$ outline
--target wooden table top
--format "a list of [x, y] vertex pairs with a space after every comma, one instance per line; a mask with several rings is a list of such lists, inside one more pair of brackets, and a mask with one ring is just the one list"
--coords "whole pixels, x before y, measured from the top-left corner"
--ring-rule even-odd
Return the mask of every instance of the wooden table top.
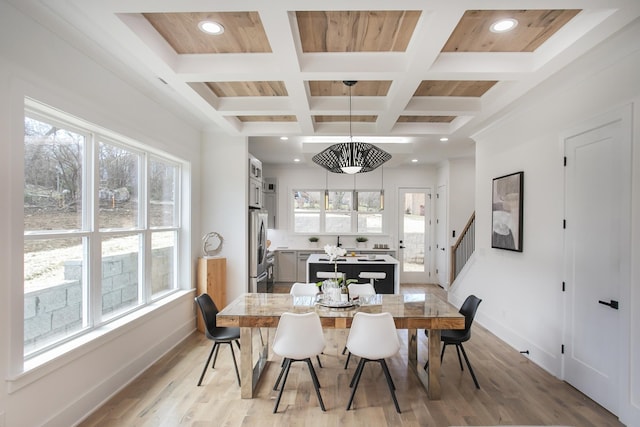
[[464, 316], [459, 313], [457, 308], [433, 294], [428, 293], [408, 294], [379, 294], [372, 297], [355, 307], [347, 308], [330, 308], [322, 306], [316, 303], [315, 297], [294, 297], [288, 294], [258, 293], [247, 293], [237, 298], [217, 314], [217, 326], [244, 327], [276, 327], [283, 312], [303, 313], [314, 311], [320, 316], [323, 327], [328, 328], [349, 328], [356, 312], [377, 313], [388, 312], [393, 315], [397, 329], [464, 329]]

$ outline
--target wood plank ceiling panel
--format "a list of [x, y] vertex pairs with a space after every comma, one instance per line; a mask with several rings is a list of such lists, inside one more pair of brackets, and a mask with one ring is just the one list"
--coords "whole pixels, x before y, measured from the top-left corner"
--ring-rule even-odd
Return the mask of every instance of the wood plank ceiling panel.
[[[245, 53], [268, 53], [272, 51], [258, 12], [193, 12], [191, 13], [143, 13], [143, 15], [158, 32], [173, 48], [179, 54]], [[225, 30], [223, 34], [217, 35], [206, 34], [198, 29], [198, 23], [205, 20], [211, 20], [222, 24]]]
[[468, 97], [481, 97], [492, 87], [498, 82], [496, 81], [462, 81], [440, 80], [430, 80], [426, 81], [422, 81], [413, 96], [445, 96]]
[[[533, 52], [575, 16], [581, 11], [579, 10], [468, 10], [464, 14], [449, 38], [441, 52]], [[519, 24], [512, 30], [507, 33], [495, 33], [490, 31], [490, 27], [496, 20], [505, 18], [515, 18]]]
[[266, 115], [244, 116], [236, 116], [242, 122], [297, 122], [297, 117], [293, 115]]
[[[311, 96], [348, 96], [349, 92], [349, 87], [345, 85], [342, 81], [308, 81]], [[386, 96], [391, 85], [392, 81], [358, 81], [358, 83], [351, 87], [351, 92], [352, 96]]]
[[457, 117], [453, 116], [400, 116], [397, 121], [399, 123], [450, 123]]
[[207, 82], [206, 85], [219, 97], [241, 97], [264, 96], [289, 96], [283, 81], [245, 81], [243, 82]]
[[378, 119], [376, 115], [355, 115], [351, 116], [347, 115], [317, 115], [313, 116], [316, 123], [326, 122], [349, 122], [351, 118], [351, 122], [374, 122]]
[[378, 11], [297, 11], [296, 15], [302, 49], [304, 53], [317, 52], [405, 52], [420, 15], [420, 11]]

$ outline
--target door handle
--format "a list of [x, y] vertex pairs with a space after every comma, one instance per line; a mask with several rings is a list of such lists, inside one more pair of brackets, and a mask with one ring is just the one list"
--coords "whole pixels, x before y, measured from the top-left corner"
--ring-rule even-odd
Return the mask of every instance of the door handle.
[[603, 305], [606, 305], [614, 309], [618, 310], [619, 308], [619, 302], [615, 300], [610, 300], [610, 302], [599, 300], [598, 302]]

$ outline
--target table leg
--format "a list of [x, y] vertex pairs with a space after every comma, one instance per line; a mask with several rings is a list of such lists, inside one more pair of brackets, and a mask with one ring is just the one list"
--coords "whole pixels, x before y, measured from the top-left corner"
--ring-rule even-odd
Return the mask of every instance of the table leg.
[[241, 358], [241, 397], [244, 399], [249, 399], [253, 397], [253, 368], [252, 357], [253, 351], [252, 340], [252, 328], [246, 327], [241, 327], [240, 330]]
[[[260, 328], [256, 328], [240, 327], [240, 333], [241, 355], [241, 398], [246, 399], [252, 399], [258, 381], [262, 373], [266, 367], [269, 349], [269, 330], [265, 328], [266, 339]], [[258, 344], [257, 360], [254, 365], [253, 340], [259, 338], [260, 342]]]
[[418, 338], [416, 329], [408, 329], [408, 366], [413, 370], [427, 391], [428, 396], [430, 400], [439, 400], [441, 397], [441, 393], [439, 377], [440, 367], [440, 330], [429, 330], [429, 347], [428, 345], [429, 369], [427, 373], [422, 366], [418, 364]]
[[440, 399], [441, 395], [440, 378], [440, 352], [441, 330], [428, 330], [428, 355], [429, 359], [428, 374], [428, 395], [431, 400], [435, 400]]

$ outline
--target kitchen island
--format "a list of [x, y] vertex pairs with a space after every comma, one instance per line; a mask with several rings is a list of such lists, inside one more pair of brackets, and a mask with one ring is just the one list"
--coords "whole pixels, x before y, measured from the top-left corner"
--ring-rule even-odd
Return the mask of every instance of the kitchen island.
[[362, 272], [380, 272], [385, 273], [386, 277], [375, 281], [376, 294], [395, 294], [399, 293], [399, 264], [398, 260], [389, 255], [376, 255], [372, 260], [369, 256], [363, 255], [357, 256], [343, 256], [338, 258], [335, 262], [330, 260], [326, 254], [310, 254], [307, 260], [307, 282], [314, 283], [323, 280], [317, 277], [318, 272], [334, 272], [337, 264], [337, 271], [345, 274], [346, 279], [358, 279], [358, 282], [363, 283], [369, 282], [369, 279], [360, 279], [358, 275]]

